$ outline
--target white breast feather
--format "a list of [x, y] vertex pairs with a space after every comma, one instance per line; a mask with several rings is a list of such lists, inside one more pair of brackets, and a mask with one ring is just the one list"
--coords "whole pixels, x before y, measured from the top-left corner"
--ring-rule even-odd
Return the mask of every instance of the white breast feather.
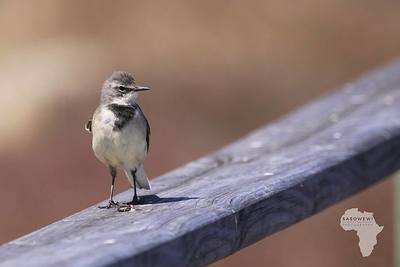
[[93, 137], [92, 144], [94, 152], [97, 158], [105, 164], [113, 166], [122, 169], [136, 169], [144, 160], [147, 154], [146, 145], [146, 129], [143, 124], [143, 122], [135, 118], [129, 122], [119, 131], [114, 130], [114, 123], [116, 119], [114, 113], [108, 109], [103, 109], [93, 122]]

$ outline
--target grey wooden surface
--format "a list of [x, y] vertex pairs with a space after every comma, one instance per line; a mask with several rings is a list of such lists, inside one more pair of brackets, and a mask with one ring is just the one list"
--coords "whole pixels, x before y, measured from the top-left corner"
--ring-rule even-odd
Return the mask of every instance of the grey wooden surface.
[[[146, 203], [133, 212], [121, 213], [114, 210], [99, 210], [94, 206], [0, 247], [0, 266], [175, 266], [201, 266], [211, 263], [307, 217], [369, 186], [400, 168], [400, 61], [362, 77], [330, 95], [322, 97], [261, 129], [256, 130], [233, 144], [153, 180], [153, 195], [145, 198]], [[129, 200], [132, 192], [125, 192], [116, 199]]]

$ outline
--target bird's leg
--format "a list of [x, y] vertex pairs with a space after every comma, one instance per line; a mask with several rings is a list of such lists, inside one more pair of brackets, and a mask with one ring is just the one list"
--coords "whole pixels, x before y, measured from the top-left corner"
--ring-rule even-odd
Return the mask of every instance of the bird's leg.
[[139, 204], [139, 199], [137, 195], [137, 191], [136, 178], [136, 170], [137, 169], [131, 171], [131, 173], [133, 178], [133, 182], [134, 194], [132, 201], [125, 203], [127, 205], [134, 205]]
[[108, 209], [114, 207], [118, 207], [119, 203], [114, 201], [113, 198], [114, 191], [114, 187], [116, 175], [117, 173], [115, 168], [113, 167], [108, 167], [110, 168], [110, 172], [112, 179], [111, 183], [110, 196], [108, 205], [104, 206], [99, 206], [99, 208], [104, 209]]
[[138, 202], [137, 190], [136, 186], [137, 188], [136, 175], [136, 168], [134, 172], [132, 172], [132, 173], [134, 180], [134, 195], [132, 201], [133, 202], [139, 203]]

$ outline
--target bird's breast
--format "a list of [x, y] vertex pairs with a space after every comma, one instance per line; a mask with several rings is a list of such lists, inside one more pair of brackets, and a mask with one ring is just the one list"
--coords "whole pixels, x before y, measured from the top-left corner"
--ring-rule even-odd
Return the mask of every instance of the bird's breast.
[[97, 158], [105, 164], [118, 168], [129, 169], [134, 169], [143, 162], [147, 154], [146, 147], [146, 140], [145, 131], [141, 124], [141, 122], [133, 117], [129, 120], [124, 121], [124, 127], [116, 127], [116, 125], [120, 120], [113, 111], [104, 109], [95, 116], [93, 122], [93, 137], [92, 144], [94, 152]]

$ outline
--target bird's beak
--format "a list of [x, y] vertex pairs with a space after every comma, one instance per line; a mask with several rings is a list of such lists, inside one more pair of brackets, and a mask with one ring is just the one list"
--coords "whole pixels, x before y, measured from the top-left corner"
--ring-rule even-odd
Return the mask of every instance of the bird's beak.
[[146, 91], [151, 89], [149, 87], [141, 86], [135, 86], [134, 90], [135, 92], [142, 91]]

